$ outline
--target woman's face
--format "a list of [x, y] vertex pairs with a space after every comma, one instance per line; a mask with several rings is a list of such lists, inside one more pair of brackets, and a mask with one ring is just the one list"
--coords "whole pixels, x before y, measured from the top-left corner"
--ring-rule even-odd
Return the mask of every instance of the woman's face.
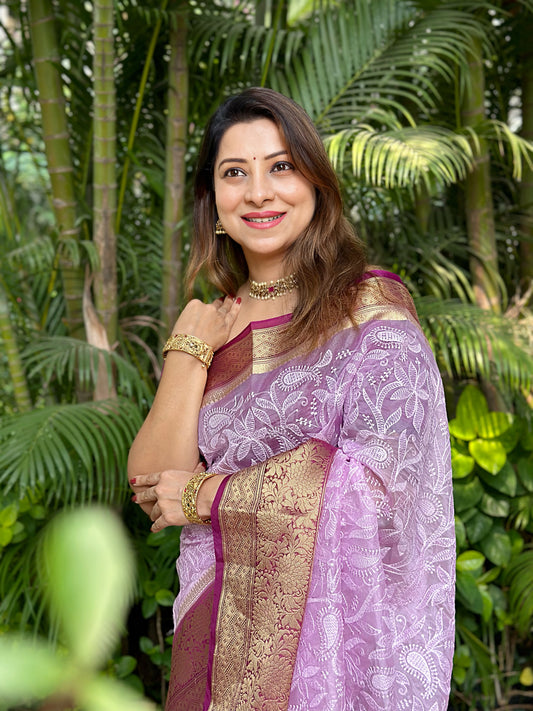
[[[235, 124], [226, 131], [222, 138], [214, 169], [214, 183], [217, 212], [224, 228], [234, 241], [241, 245], [251, 272], [257, 267], [268, 265], [274, 270], [280, 268], [285, 252], [309, 224], [314, 214], [316, 200], [314, 187], [293, 165], [291, 157], [276, 125], [268, 119], [257, 119], [253, 121]], [[281, 272], [271, 277], [281, 276]]]

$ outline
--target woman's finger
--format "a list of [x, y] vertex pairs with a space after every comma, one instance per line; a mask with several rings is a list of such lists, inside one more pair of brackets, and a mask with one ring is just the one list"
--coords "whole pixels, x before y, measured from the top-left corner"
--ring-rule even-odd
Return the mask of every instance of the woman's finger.
[[156, 485], [159, 481], [160, 476], [161, 472], [152, 472], [152, 473], [137, 475], [130, 479], [130, 484], [137, 486], [152, 486]]

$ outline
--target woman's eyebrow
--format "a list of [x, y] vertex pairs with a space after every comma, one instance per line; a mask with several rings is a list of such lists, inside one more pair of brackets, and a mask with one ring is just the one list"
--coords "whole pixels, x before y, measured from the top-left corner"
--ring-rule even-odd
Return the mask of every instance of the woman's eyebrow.
[[[247, 162], [245, 158], [225, 158], [219, 162], [218, 167], [219, 169], [223, 164], [227, 162], [234, 163], [239, 163], [243, 164]], [[269, 160], [278, 156], [283, 155], [288, 155], [288, 151], [284, 149], [265, 156], [264, 160]]]

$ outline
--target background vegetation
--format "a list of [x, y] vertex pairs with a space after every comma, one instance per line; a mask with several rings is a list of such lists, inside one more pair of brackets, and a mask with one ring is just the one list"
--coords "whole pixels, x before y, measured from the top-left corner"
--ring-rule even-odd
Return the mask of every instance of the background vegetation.
[[[149, 407], [160, 372], [159, 348], [182, 305], [182, 278], [190, 237], [190, 182], [204, 122], [223, 97], [248, 85], [266, 85], [287, 93], [304, 106], [320, 130], [342, 184], [347, 211], [368, 246], [370, 260], [399, 273], [410, 287], [445, 380], [449, 404], [457, 516], [457, 638], [451, 709], [533, 709], [533, 435], [531, 414], [533, 253], [533, 0], [346, 0], [337, 2], [190, 0], [7, 0], [0, 10], [0, 372], [0, 630], [46, 635], [62, 649], [70, 645], [46, 612], [41, 592], [52, 582], [36, 568], [45, 523], [60, 510], [98, 501], [118, 511], [127, 525], [137, 561], [135, 596], [127, 627], [106, 669], [159, 703], [164, 699], [170, 654], [170, 609], [176, 588], [174, 562], [179, 546], [178, 530], [147, 535], [147, 523], [128, 501], [125, 468], [128, 448]], [[205, 284], [198, 283], [199, 296], [211, 297]]]

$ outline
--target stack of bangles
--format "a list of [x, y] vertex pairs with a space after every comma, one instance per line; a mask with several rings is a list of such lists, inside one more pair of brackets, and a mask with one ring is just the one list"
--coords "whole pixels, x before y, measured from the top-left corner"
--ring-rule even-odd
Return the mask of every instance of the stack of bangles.
[[185, 516], [190, 523], [201, 524], [211, 524], [211, 518], [205, 519], [200, 518], [197, 508], [197, 500], [199, 489], [206, 480], [216, 475], [216, 472], [200, 472], [191, 478], [186, 485], [183, 491], [181, 500], [182, 504], [182, 508]]
[[213, 358], [214, 352], [213, 348], [203, 341], [195, 336], [184, 334], [174, 334], [168, 339], [163, 348], [163, 358], [166, 358], [168, 351], [181, 351], [191, 355], [198, 359], [206, 370], [210, 366]]

